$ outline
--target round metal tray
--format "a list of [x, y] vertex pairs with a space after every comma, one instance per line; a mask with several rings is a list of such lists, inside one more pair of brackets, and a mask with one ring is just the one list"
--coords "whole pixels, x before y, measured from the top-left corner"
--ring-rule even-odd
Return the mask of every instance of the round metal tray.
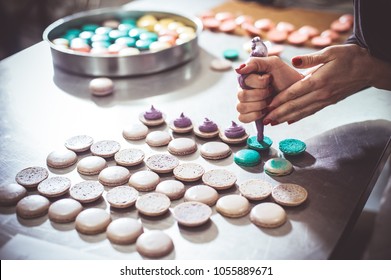
[[[79, 13], [59, 19], [47, 27], [43, 34], [43, 39], [49, 43], [51, 50], [54, 65], [66, 71], [78, 74], [92, 76], [106, 76], [113, 77], [142, 75], [156, 73], [182, 64], [194, 58], [199, 53], [198, 36], [202, 30], [202, 22], [197, 18], [163, 11], [139, 10], [129, 10], [122, 8], [105, 8]], [[74, 52], [60, 47], [52, 43], [52, 40], [59, 37], [68, 29], [78, 27], [87, 23], [100, 23], [105, 20], [112, 19], [138, 18], [147, 14], [151, 14], [159, 19], [168, 17], [182, 22], [186, 25], [192, 27], [196, 30], [196, 36], [188, 42], [155, 52], [144, 51], [137, 55], [122, 56], [116, 55], [100, 55]]]

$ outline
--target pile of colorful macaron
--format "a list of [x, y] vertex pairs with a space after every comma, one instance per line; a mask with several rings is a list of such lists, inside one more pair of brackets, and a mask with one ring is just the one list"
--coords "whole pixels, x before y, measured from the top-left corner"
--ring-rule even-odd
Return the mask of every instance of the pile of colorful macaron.
[[95, 55], [136, 55], [144, 51], [148, 51], [155, 52], [188, 42], [196, 37], [196, 32], [194, 28], [172, 18], [158, 18], [151, 14], [146, 14], [137, 19], [131, 18], [105, 20], [101, 23], [87, 23], [83, 25], [68, 29], [58, 38], [53, 39], [52, 43], [59, 47], [66, 49], [70, 51]]
[[[241, 34], [246, 34], [252, 37], [257, 36], [278, 44], [287, 43], [294, 45], [302, 45], [308, 43], [314, 47], [320, 48], [328, 46], [339, 40], [341, 34], [345, 34], [353, 28], [353, 15], [349, 14], [344, 14], [337, 19], [330, 23], [330, 28], [326, 30], [321, 31], [314, 27], [308, 25], [297, 27], [290, 23], [285, 21], [275, 22], [268, 18], [255, 19], [251, 16], [245, 15], [241, 15], [237, 16], [229, 12], [218, 12], [206, 11], [199, 16], [203, 23], [205, 29], [211, 30], [215, 32], [219, 32]], [[282, 49], [278, 46], [273, 52], [272, 50], [271, 55], [277, 55]]]

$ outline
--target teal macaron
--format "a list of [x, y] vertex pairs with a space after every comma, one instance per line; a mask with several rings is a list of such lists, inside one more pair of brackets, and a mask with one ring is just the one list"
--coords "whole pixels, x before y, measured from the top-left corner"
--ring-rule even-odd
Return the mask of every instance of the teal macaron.
[[303, 141], [296, 139], [286, 139], [279, 142], [279, 149], [286, 155], [292, 156], [302, 154], [306, 149], [306, 145]]
[[250, 149], [261, 151], [269, 149], [273, 142], [269, 137], [265, 136], [264, 135], [263, 141], [259, 142], [258, 143], [257, 136], [252, 136], [247, 139], [247, 144]]
[[260, 163], [261, 159], [261, 158], [260, 154], [256, 151], [251, 149], [244, 149], [237, 151], [234, 156], [234, 162], [239, 165], [242, 166], [249, 167], [254, 166]]

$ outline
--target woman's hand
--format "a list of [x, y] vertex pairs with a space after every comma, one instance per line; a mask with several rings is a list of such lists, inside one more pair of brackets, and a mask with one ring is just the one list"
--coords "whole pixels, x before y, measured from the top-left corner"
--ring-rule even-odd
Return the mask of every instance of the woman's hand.
[[[239, 101], [237, 108], [239, 115], [239, 120], [244, 123], [247, 123], [262, 118], [267, 112], [267, 106], [272, 100], [273, 94], [280, 92], [304, 77], [301, 74], [285, 63], [280, 58], [272, 56], [273, 57], [259, 58], [252, 57], [247, 63], [240, 66], [236, 71], [239, 74], [249, 74], [246, 79], [244, 80], [246, 85], [253, 89], [239, 89], [237, 94]], [[264, 74], [252, 74], [249, 73], [266, 73]]]
[[336, 103], [366, 87], [373, 86], [380, 88], [391, 89], [391, 65], [371, 56], [367, 50], [356, 45], [340, 45], [329, 47], [315, 53], [307, 55], [294, 57], [292, 60], [294, 66], [301, 69], [317, 66], [314, 71], [302, 79], [285, 89], [275, 96], [269, 105], [269, 113], [265, 116], [263, 121], [265, 125], [270, 124], [274, 125], [285, 122], [291, 123], [313, 114], [327, 106]]

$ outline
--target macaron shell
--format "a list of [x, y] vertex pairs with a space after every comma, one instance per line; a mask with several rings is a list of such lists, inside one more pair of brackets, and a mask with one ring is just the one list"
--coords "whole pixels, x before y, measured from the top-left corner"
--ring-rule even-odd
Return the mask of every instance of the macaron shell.
[[48, 212], [48, 216], [49, 218], [52, 222], [61, 223], [66, 223], [73, 222], [76, 218], [79, 213], [83, 210], [81, 203], [73, 199], [69, 198], [63, 198], [65, 199], [58, 200], [50, 205]]
[[200, 179], [204, 173], [205, 172], [204, 168], [200, 165], [196, 163], [192, 163], [190, 162], [188, 163], [184, 163], [177, 166], [173, 171], [175, 178], [181, 181], [188, 182], [194, 182]]
[[184, 134], [187, 133], [191, 132], [193, 129], [193, 125], [191, 124], [190, 126], [182, 128], [180, 127], [175, 126], [172, 120], [169, 124], [170, 129], [171, 129], [176, 133]]
[[0, 188], [0, 205], [3, 206], [10, 206], [14, 205], [24, 197], [26, 196], [27, 192], [27, 191], [24, 187], [20, 185], [15, 183], [10, 183], [12, 184], [5, 185]]
[[139, 195], [139, 193], [135, 188], [128, 186], [118, 186], [108, 191], [106, 195], [106, 199], [110, 206], [116, 208], [126, 208], [134, 205]]
[[110, 224], [111, 220], [110, 214], [103, 209], [97, 208], [89, 208], [79, 213], [75, 220], [75, 224], [76, 230], [83, 234], [92, 235], [98, 234], [106, 231], [107, 226]]
[[187, 201], [195, 201], [203, 203], [209, 206], [213, 206], [216, 202], [218, 200], [219, 196], [216, 190], [213, 188], [209, 186], [205, 185], [197, 185], [187, 189], [184, 196], [184, 200]]
[[130, 124], [124, 127], [122, 134], [125, 139], [130, 140], [138, 140], [145, 139], [148, 133], [148, 127], [142, 123], [136, 123], [134, 124]]
[[89, 84], [89, 89], [92, 94], [96, 96], [104, 96], [108, 95], [112, 93], [114, 89], [114, 84], [112, 80], [108, 78], [104, 77], [99, 77], [101, 78], [96, 78], [91, 80]]
[[80, 160], [77, 165], [77, 171], [81, 174], [89, 176], [90, 175], [96, 175], [100, 173], [103, 169], [107, 167], [107, 163], [105, 159], [101, 157], [97, 156], [89, 156]]
[[242, 195], [248, 199], [251, 200], [257, 201], [265, 199], [271, 194], [272, 190], [272, 184], [268, 182], [258, 179], [251, 179], [246, 181], [239, 185], [239, 190]]
[[37, 187], [39, 183], [48, 178], [49, 174], [46, 168], [40, 167], [28, 167], [18, 172], [15, 178], [16, 182], [26, 188], [33, 188]]
[[136, 242], [136, 248], [139, 253], [143, 256], [150, 258], [159, 258], [168, 255], [174, 249], [174, 245], [172, 240], [167, 234], [162, 231], [158, 230], [151, 230], [146, 232], [139, 236]]
[[216, 59], [211, 60], [210, 64], [210, 68], [213, 70], [218, 71], [227, 71], [232, 69], [232, 65], [233, 65], [232, 61], [231, 61], [227, 59], [216, 58]]
[[107, 237], [111, 242], [116, 244], [125, 245], [135, 243], [138, 237], [144, 232], [142, 224], [135, 219], [129, 218], [123, 217], [125, 218], [119, 218], [111, 222], [108, 226], [106, 232]]
[[124, 167], [120, 166], [111, 166], [102, 170], [99, 174], [98, 179], [100, 183], [106, 186], [110, 187], [114, 187], [122, 185], [127, 183], [130, 177], [130, 173], [128, 169]]
[[137, 165], [143, 162], [145, 155], [145, 154], [142, 150], [134, 148], [128, 148], [130, 149], [125, 149], [121, 150], [114, 155], [114, 158], [117, 164], [119, 165], [128, 167]]
[[220, 132], [219, 135], [220, 139], [224, 142], [228, 144], [240, 144], [244, 142], [245, 143], [249, 136], [246, 132], [243, 136], [236, 138], [229, 138], [225, 136], [223, 132]]
[[111, 157], [120, 150], [121, 146], [120, 145], [117, 141], [111, 140], [104, 140], [96, 142], [90, 147], [92, 154], [96, 156], [100, 156], [104, 158], [108, 158]]
[[152, 193], [148, 193], [139, 197], [136, 202], [136, 207], [139, 212], [147, 216], [151, 216], [153, 217], [162, 215], [167, 212], [171, 204], [170, 200], [166, 195], [161, 193], [154, 192]]
[[148, 168], [153, 171], [157, 173], [169, 173], [173, 171], [179, 164], [179, 161], [175, 156], [167, 154], [156, 154], [147, 158], [145, 162]]
[[275, 228], [280, 226], [284, 224], [287, 219], [287, 215], [285, 211], [282, 207], [277, 204], [269, 202], [265, 202], [257, 205], [253, 207], [250, 213], [250, 219], [252, 223], [260, 227], [269, 228]]
[[50, 205], [50, 201], [46, 198], [40, 195], [30, 195], [23, 198], [17, 203], [16, 208], [16, 212], [19, 217], [26, 219], [32, 219], [40, 217], [45, 215], [48, 211]]
[[193, 130], [195, 135], [201, 138], [209, 139], [217, 137], [219, 134], [219, 129], [213, 132], [204, 132], [200, 131], [198, 127], [194, 127]]
[[183, 197], [186, 190], [184, 185], [182, 182], [175, 180], [167, 180], [160, 182], [157, 186], [155, 190], [156, 192], [161, 193], [167, 195], [170, 199], [171, 200], [175, 200], [179, 199]]
[[296, 139], [285, 139], [279, 142], [279, 148], [284, 154], [292, 156], [302, 154], [306, 149], [306, 145], [303, 141]]
[[235, 174], [230, 171], [223, 169], [213, 169], [215, 170], [210, 170], [204, 173], [202, 177], [202, 181], [207, 185], [217, 190], [222, 190], [227, 189], [235, 185], [237, 178]]
[[207, 159], [213, 160], [217, 160], [226, 158], [230, 156], [232, 152], [230, 147], [226, 144], [225, 143], [212, 141], [213, 142], [208, 142], [202, 145], [200, 150], [201, 154], [201, 156]]
[[48, 166], [52, 168], [66, 168], [71, 166], [77, 162], [77, 156], [75, 152], [64, 148], [64, 149], [54, 151], [50, 153], [47, 157], [46, 161]]
[[246, 198], [240, 195], [233, 194], [231, 195], [227, 195], [222, 197], [217, 201], [216, 205], [216, 209], [221, 215], [232, 218], [237, 218], [242, 217], [246, 215], [250, 212], [250, 204]]
[[171, 154], [180, 156], [192, 154], [192, 153], [196, 152], [197, 148], [197, 144], [196, 143], [193, 139], [185, 138], [176, 138], [172, 140], [171, 140], [169, 144], [168, 145], [168, 150]]
[[136, 190], [144, 192], [150, 191], [154, 190], [160, 181], [160, 179], [159, 175], [152, 171], [147, 170], [144, 170], [133, 173], [129, 179], [129, 185], [135, 188]]
[[212, 214], [212, 209], [207, 205], [203, 203], [194, 201], [184, 202], [174, 207], [173, 212], [174, 217], [180, 225], [191, 227], [195, 227], [204, 224], [208, 221]]
[[263, 141], [259, 142], [258, 143], [257, 136], [252, 136], [247, 139], [247, 144], [250, 149], [258, 150], [261, 151], [269, 149], [273, 142], [269, 137], [265, 136], [264, 135]]
[[91, 146], [93, 143], [93, 138], [87, 135], [76, 135], [78, 136], [74, 136], [66, 140], [64, 145], [65, 145], [66, 148], [75, 152], [83, 152], [89, 150]]
[[47, 197], [57, 197], [67, 193], [71, 185], [71, 181], [70, 179], [65, 177], [55, 176], [56, 177], [51, 177], [43, 181], [38, 185], [37, 189], [40, 194]]
[[279, 204], [285, 206], [297, 206], [303, 203], [307, 200], [308, 194], [308, 193], [305, 188], [299, 185], [295, 184], [281, 184], [279, 185], [274, 187], [272, 191], [272, 196], [275, 201]]
[[265, 162], [264, 167], [265, 173], [266, 173], [271, 176], [284, 176], [290, 174], [293, 170], [293, 165], [287, 160], [283, 158], [272, 158]]
[[164, 113], [162, 114], [162, 118], [154, 120], [149, 120], [145, 119], [144, 114], [145, 113], [140, 113], [139, 116], [139, 120], [144, 124], [149, 127], [159, 126], [165, 123], [165, 119], [166, 117]]
[[244, 149], [237, 151], [234, 156], [234, 162], [239, 165], [249, 167], [254, 166], [260, 163], [261, 158], [259, 153], [257, 151], [249, 149]]
[[168, 132], [164, 131], [152, 131], [154, 132], [150, 132], [146, 137], [146, 142], [149, 146], [154, 147], [159, 147], [168, 145], [172, 138], [170, 134]]
[[69, 190], [70, 196], [81, 203], [89, 203], [97, 200], [102, 197], [103, 192], [104, 188], [102, 184], [96, 181], [83, 181], [81, 182], [76, 184], [72, 186]]

